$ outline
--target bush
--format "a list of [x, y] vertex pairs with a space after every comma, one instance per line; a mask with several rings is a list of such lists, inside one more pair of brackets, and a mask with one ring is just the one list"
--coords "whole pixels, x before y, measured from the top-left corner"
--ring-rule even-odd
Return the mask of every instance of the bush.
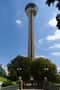
[[12, 83], [10, 80], [9, 80], [5, 81], [4, 80], [2, 87], [8, 86], [13, 84]]
[[2, 84], [3, 87], [11, 85], [14, 85], [16, 83], [14, 82], [13, 82], [10, 80], [6, 78], [2, 77], [0, 77], [0, 81], [3, 82], [3, 86]]

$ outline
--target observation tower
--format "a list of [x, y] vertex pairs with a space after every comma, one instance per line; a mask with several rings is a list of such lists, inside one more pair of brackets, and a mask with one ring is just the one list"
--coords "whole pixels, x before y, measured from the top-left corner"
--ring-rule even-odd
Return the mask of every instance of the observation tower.
[[29, 57], [32, 61], [35, 57], [35, 53], [34, 42], [34, 17], [36, 16], [38, 8], [36, 5], [37, 4], [31, 3], [30, 3], [26, 5], [25, 10], [26, 14], [28, 17], [29, 22], [28, 29], [28, 59]]

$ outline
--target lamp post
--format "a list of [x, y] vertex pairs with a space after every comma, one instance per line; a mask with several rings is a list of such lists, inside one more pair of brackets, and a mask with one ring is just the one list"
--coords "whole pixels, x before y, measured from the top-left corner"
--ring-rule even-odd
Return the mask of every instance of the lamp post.
[[[45, 75], [49, 69], [48, 68], [44, 68], [44, 71], [46, 72]], [[46, 75], [45, 78], [47, 78]]]
[[[16, 70], [21, 72], [22, 69], [20, 68], [16, 68], [18, 69]], [[21, 79], [21, 75], [20, 74], [19, 79]]]
[[45, 72], [46, 71], [50, 70], [48, 68], [44, 68]]
[[[46, 75], [44, 78], [43, 84], [43, 88], [44, 90], [48, 90], [48, 80]], [[48, 71], [49, 69], [46, 67], [45, 69], [44, 67], [44, 71]], [[48, 72], [44, 73], [46, 74]]]
[[[21, 77], [21, 75], [19, 76], [19, 90], [22, 90], [23, 89], [23, 82]], [[17, 71], [20, 71], [21, 72], [22, 69], [21, 68], [17, 68]], [[21, 73], [20, 74], [21, 74]]]
[[21, 71], [21, 68], [18, 68], [16, 69]]

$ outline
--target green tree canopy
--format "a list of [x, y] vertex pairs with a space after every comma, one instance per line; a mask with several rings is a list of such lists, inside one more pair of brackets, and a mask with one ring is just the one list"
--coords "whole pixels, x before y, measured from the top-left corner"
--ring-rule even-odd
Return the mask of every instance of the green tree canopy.
[[[60, 10], [60, 0], [46, 0], [46, 4], [48, 4], [48, 6], [51, 6], [52, 3], [54, 5], [54, 3], [56, 4], [56, 7], [58, 8], [58, 10]], [[56, 19], [57, 20], [57, 25], [56, 24], [57, 28], [60, 30], [60, 13], [59, 14], [57, 14]], [[56, 3], [55, 2], [56, 2]]]
[[[24, 81], [28, 80], [30, 77], [30, 60], [28, 58], [20, 56], [18, 56], [12, 60], [10, 64], [6, 65], [8, 66], [9, 73], [10, 71], [10, 76], [15, 77], [16, 80], [19, 79], [17, 78], [21, 76]], [[20, 69], [21, 69], [21, 70], [20, 71]]]
[[49, 7], [52, 3], [53, 4], [53, 6], [56, 1], [56, 6], [58, 9], [59, 11], [60, 9], [60, 0], [46, 0], [46, 5], [47, 3]]
[[56, 65], [52, 63], [50, 63], [52, 62], [47, 59], [43, 58], [38, 58], [36, 59], [32, 62], [32, 66], [31, 69], [32, 75], [34, 78], [34, 79], [39, 81], [39, 82], [43, 81], [44, 77], [47, 77], [49, 81], [54, 81], [55, 78], [52, 76], [56, 75], [54, 74], [57, 73]]
[[[17, 80], [19, 76], [20, 77], [21, 76], [24, 81], [26, 81], [30, 79], [30, 77], [33, 77], [35, 81], [42, 82], [45, 76], [46, 77], [47, 77], [49, 81], [55, 82], [56, 80], [54, 79], [56, 79], [55, 75], [57, 72], [56, 65], [52, 63], [51, 62], [49, 59], [43, 58], [38, 58], [34, 60], [32, 60], [32, 61], [27, 58], [27, 57], [18, 56], [12, 60], [10, 64], [8, 64], [8, 69], [10, 73], [10, 76], [13, 81], [13, 79]], [[21, 69], [21, 70], [18, 69], [22, 68]]]

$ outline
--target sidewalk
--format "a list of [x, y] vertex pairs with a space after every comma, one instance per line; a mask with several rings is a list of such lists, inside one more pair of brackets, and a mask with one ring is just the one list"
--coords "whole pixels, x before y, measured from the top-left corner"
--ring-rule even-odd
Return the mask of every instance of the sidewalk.
[[[22, 89], [25, 90], [45, 90], [43, 89]], [[19, 90], [18, 88], [17, 90]]]

